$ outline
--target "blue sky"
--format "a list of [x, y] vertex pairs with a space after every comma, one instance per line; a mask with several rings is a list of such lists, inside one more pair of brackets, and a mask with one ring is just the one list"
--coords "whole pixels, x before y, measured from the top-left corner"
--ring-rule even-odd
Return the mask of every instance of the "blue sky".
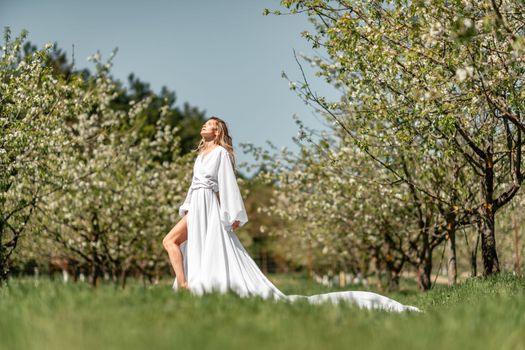
[[[277, 146], [297, 150], [292, 140], [298, 130], [292, 116], [296, 113], [306, 125], [319, 129], [325, 129], [320, 117], [315, 115], [288, 86], [288, 82], [280, 76], [283, 71], [293, 80], [300, 80], [301, 75], [292, 50], [309, 55], [317, 53], [300, 34], [302, 30], [311, 30], [312, 26], [305, 15], [262, 16], [263, 8], [286, 10], [275, 0], [172, 1], [166, 0], [139, 1], [133, 0], [0, 0], [0, 26], [10, 26], [14, 37], [23, 29], [29, 30], [28, 40], [39, 46], [56, 41], [70, 58], [74, 44], [76, 68], [94, 68], [86, 58], [99, 50], [104, 61], [114, 48], [118, 47], [112, 71], [115, 77], [124, 82], [131, 71], [157, 91], [164, 85], [177, 94], [177, 106], [187, 102], [206, 111], [206, 116], [217, 115], [228, 122], [239, 162], [253, 163], [253, 159], [242, 152], [239, 143], [250, 143], [266, 148], [267, 139]], [[305, 64], [306, 71], [313, 88], [321, 95], [336, 99], [338, 95], [336, 90], [314, 75], [314, 70]]]

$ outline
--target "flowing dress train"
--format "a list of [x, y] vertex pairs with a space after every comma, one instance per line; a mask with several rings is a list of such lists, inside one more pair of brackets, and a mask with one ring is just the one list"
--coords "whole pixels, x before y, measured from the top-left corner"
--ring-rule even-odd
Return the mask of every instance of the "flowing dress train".
[[[194, 164], [192, 182], [185, 199], [179, 209], [179, 216], [187, 215], [187, 239], [181, 246], [184, 269], [189, 291], [195, 295], [201, 295], [207, 292], [217, 291], [223, 293], [231, 290], [243, 297], [258, 296], [265, 298], [292, 300], [305, 299], [312, 303], [318, 303], [327, 301], [336, 302], [343, 300], [354, 303], [362, 308], [373, 309], [382, 309], [390, 311], [421, 311], [415, 307], [406, 305], [376, 293], [361, 291], [346, 291], [326, 293], [308, 296], [298, 295], [285, 295], [264, 275], [241, 243], [231, 227], [235, 220], [240, 221], [240, 227], [248, 221], [246, 212], [228, 151], [219, 145], [204, 155], [198, 155]], [[178, 290], [176, 277], [172, 289]]]

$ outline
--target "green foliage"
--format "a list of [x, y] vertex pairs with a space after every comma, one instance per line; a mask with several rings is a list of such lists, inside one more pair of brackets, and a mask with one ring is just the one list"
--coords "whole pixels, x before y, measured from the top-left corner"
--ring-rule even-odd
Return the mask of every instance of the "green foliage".
[[[323, 195], [338, 187], [333, 184], [336, 170], [344, 184], [347, 177], [326, 162], [324, 176], [317, 176], [315, 169], [322, 162], [317, 149], [323, 142], [307, 140], [306, 152], [312, 155], [297, 160], [307, 165], [303, 178], [315, 178], [315, 184], [304, 195], [316, 194], [315, 199], [303, 198], [309, 211], [320, 210], [310, 217], [308, 225], [300, 224], [306, 215], [295, 215], [296, 232], [306, 231], [299, 240], [317, 231], [316, 241], [323, 242], [337, 222], [318, 220], [320, 213], [342, 211], [345, 217], [364, 217], [364, 221], [355, 220], [345, 229], [369, 238], [351, 244], [369, 251], [377, 250], [377, 231], [387, 234], [384, 243], [426, 275], [425, 288], [429, 288], [432, 250], [447, 242], [446, 220], [453, 220], [453, 227], [470, 226], [477, 222], [485, 223], [483, 241], [496, 242], [494, 229], [489, 228], [496, 212], [505, 204], [515, 199], [525, 174], [516, 163], [522, 162], [523, 104], [516, 101], [525, 98], [523, 47], [525, 21], [523, 4], [515, 1], [486, 2], [466, 1], [387, 1], [284, 0], [281, 6], [306, 14], [316, 30], [302, 33], [314, 48], [323, 47], [327, 53], [303, 59], [319, 70], [315, 73], [341, 91], [340, 101], [329, 101], [312, 91], [306, 77], [299, 83], [290, 81], [290, 85], [304, 101], [313, 107], [332, 124], [335, 137], [331, 154], [339, 154], [341, 148], [357, 148], [381, 169], [356, 159], [355, 155], [339, 165], [349, 173], [363, 173], [368, 179], [359, 183], [369, 189], [368, 198], [349, 198], [349, 202], [381, 203], [381, 210], [372, 204], [362, 211], [348, 210], [340, 204], [329, 208]], [[495, 244], [483, 244], [485, 274], [497, 271]], [[302, 188], [278, 189], [287, 195], [283, 207], [301, 196]], [[386, 225], [399, 219], [397, 196], [403, 199], [405, 226]], [[382, 185], [391, 184], [389, 190], [367, 185], [370, 179], [382, 179]], [[339, 248], [330, 252], [341, 257], [345, 243], [339, 231]], [[347, 186], [339, 195], [359, 192], [357, 187]], [[372, 231], [366, 221], [378, 222]], [[388, 266], [391, 252], [382, 261]], [[486, 213], [479, 208], [493, 208]]]
[[[6, 26], [0, 62], [0, 127], [2, 131], [2, 143], [0, 147], [0, 283], [5, 280], [14, 261], [21, 265], [31, 261], [42, 267], [55, 255], [73, 259], [91, 273], [93, 283], [104, 273], [110, 274], [115, 281], [125, 280], [127, 270], [133, 268], [145, 274], [158, 276], [168, 263], [162, 248], [162, 239], [177, 219], [176, 207], [182, 200], [191, 172], [190, 157], [181, 155], [189, 150], [199, 132], [203, 114], [186, 103], [183, 110], [174, 107], [175, 95], [164, 87], [158, 96], [145, 84], [131, 75], [129, 91], [110, 75], [116, 49], [107, 61], [103, 62], [99, 52], [89, 57], [95, 67], [94, 74], [87, 70], [75, 71], [61, 51], [48, 42], [41, 50], [25, 42], [27, 32], [23, 31], [18, 38], [11, 40], [10, 31]], [[182, 151], [181, 138], [186, 141], [186, 149]]]

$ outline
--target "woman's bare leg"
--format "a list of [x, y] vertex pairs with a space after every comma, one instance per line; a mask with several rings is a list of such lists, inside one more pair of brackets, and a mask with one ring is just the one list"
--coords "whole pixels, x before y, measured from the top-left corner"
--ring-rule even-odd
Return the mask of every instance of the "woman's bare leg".
[[169, 256], [170, 262], [172, 266], [176, 276], [177, 281], [177, 285], [182, 288], [187, 288], [187, 284], [186, 277], [184, 274], [183, 263], [183, 258], [182, 253], [180, 249], [180, 244], [187, 240], [187, 215], [185, 215], [171, 230], [165, 237], [163, 240], [163, 245]]

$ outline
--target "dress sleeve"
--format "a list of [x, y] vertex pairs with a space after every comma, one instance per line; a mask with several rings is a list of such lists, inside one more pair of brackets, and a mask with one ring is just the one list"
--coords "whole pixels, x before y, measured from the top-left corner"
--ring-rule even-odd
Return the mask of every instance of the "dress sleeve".
[[220, 210], [220, 217], [221, 221], [225, 227], [230, 228], [235, 221], [240, 221], [239, 227], [243, 225], [248, 221], [247, 215], [234, 172], [233, 167], [228, 151], [224, 150], [221, 150], [220, 155], [220, 159], [218, 167], [218, 181]]
[[192, 190], [190, 185], [186, 197], [183, 203], [179, 208], [179, 216], [182, 217], [185, 215], [185, 211], [189, 211], [189, 207], [190, 203], [191, 195]]

